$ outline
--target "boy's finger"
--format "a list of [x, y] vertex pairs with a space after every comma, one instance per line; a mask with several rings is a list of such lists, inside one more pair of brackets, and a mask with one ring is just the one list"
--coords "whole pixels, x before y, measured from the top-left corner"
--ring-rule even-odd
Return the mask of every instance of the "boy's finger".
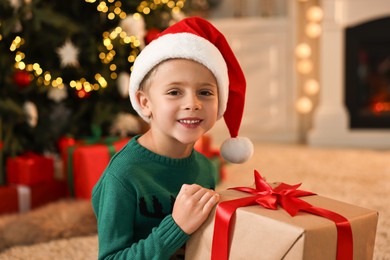
[[209, 201], [214, 195], [215, 193], [216, 195], [215, 191], [211, 190], [205, 189], [203, 194], [201, 198], [199, 198], [199, 201], [204, 204], [208, 202], [206, 201]]
[[220, 197], [218, 193], [215, 193], [206, 203], [203, 208], [204, 212], [208, 214], [219, 201]]
[[179, 192], [180, 195], [180, 193], [182, 194], [186, 194], [191, 195], [195, 193], [200, 189], [201, 189], [201, 186], [200, 186], [196, 184], [188, 185], [190, 184], [183, 184]]

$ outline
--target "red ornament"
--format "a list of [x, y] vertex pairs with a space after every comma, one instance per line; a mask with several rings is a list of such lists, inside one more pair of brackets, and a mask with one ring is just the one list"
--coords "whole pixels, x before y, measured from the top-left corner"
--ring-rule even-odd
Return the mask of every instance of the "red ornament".
[[13, 78], [15, 83], [17, 84], [19, 88], [23, 88], [28, 86], [30, 83], [31, 82], [30, 75], [28, 72], [21, 70], [17, 70], [16, 72], [15, 70], [14, 76]]
[[148, 44], [156, 38], [157, 38], [158, 35], [161, 31], [159, 29], [155, 28], [152, 28], [148, 30], [145, 37], [145, 43]]
[[76, 140], [75, 139], [70, 137], [64, 136], [59, 139], [57, 144], [58, 146], [58, 148], [61, 153], [66, 152], [66, 150], [67, 148], [75, 145], [76, 144]]
[[3, 148], [3, 144], [0, 140], [0, 150], [4, 149]]
[[88, 98], [91, 94], [91, 92], [88, 92], [83, 89], [78, 90], [76, 91], [77, 97], [79, 97], [81, 99]]

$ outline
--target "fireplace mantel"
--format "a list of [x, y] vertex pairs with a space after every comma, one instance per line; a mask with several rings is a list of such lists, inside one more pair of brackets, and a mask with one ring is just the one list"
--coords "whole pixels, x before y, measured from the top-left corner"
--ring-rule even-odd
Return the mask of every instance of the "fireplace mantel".
[[344, 104], [344, 82], [345, 78], [344, 53], [344, 31], [346, 27], [355, 25], [383, 17], [390, 16], [390, 4], [389, 0], [322, 0], [321, 4], [324, 14], [323, 25], [323, 33], [321, 37], [320, 66], [321, 97], [315, 115], [313, 123], [313, 127], [308, 136], [308, 144], [318, 146], [338, 146], [351, 147], [374, 148], [390, 149], [390, 129], [366, 130], [350, 129], [349, 124], [347, 110]]

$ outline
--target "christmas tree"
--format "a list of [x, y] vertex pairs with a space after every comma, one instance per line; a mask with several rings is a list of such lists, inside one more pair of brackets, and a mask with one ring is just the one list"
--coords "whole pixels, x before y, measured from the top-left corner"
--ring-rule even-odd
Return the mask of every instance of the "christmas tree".
[[136, 133], [137, 129], [118, 127], [127, 124], [119, 121], [134, 120], [135, 114], [129, 103], [127, 90], [133, 62], [143, 47], [155, 37], [157, 33], [189, 14], [193, 11], [207, 10], [209, 1], [163, 0], [135, 1], [105, 0], [66, 1], [54, 0], [10, 0], [0, 2], [0, 151], [0, 167], [0, 184], [4, 182], [4, 159], [8, 156], [14, 156], [29, 151], [40, 153], [49, 152], [57, 153], [59, 137], [68, 136], [77, 138], [119, 135], [130, 135]]

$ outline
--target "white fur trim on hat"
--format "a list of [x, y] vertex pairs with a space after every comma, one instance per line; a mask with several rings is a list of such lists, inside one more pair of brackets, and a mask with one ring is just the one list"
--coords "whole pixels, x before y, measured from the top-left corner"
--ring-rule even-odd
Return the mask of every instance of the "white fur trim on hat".
[[249, 138], [245, 137], [237, 137], [233, 138], [229, 138], [225, 140], [222, 144], [220, 149], [221, 155], [225, 160], [230, 162], [239, 164], [244, 162], [251, 158], [254, 152], [254, 148], [252, 143]]
[[136, 93], [140, 86], [140, 84], [149, 71], [164, 60], [175, 58], [182, 58], [196, 61], [208, 68], [213, 74], [217, 80], [218, 88], [219, 105], [218, 110], [218, 119], [222, 117], [226, 109], [229, 91], [229, 82], [227, 66], [225, 60], [216, 46], [206, 39], [191, 33], [174, 33], [164, 35], [154, 40], [144, 48], [135, 60], [132, 72], [130, 77], [129, 94], [131, 103], [134, 109], [145, 121], [149, 122], [148, 118], [144, 116], [136, 99]]

